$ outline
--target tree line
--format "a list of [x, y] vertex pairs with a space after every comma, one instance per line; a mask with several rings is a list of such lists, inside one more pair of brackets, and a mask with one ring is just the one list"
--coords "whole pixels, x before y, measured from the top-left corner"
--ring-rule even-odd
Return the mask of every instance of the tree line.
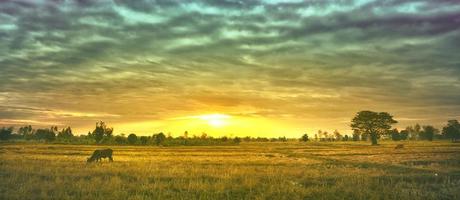
[[[107, 126], [105, 122], [101, 121], [96, 123], [95, 129], [86, 135], [75, 136], [70, 126], [59, 130], [57, 126], [53, 126], [49, 128], [33, 129], [31, 125], [21, 127], [14, 133], [14, 127], [4, 127], [0, 129], [0, 140], [27, 140], [62, 143], [79, 144], [108, 144], [131, 145], [151, 145], [166, 146], [189, 145], [236, 145], [243, 141], [246, 142], [285, 142], [292, 140], [285, 137], [272, 138], [260, 137], [229, 137], [225, 136], [221, 137], [211, 137], [204, 133], [199, 136], [194, 135], [190, 137], [186, 130], [182, 136], [176, 137], [172, 137], [170, 134], [166, 135], [162, 132], [154, 134], [150, 136], [138, 136], [133, 133], [129, 134], [113, 135], [113, 128]], [[326, 131], [319, 130], [314, 136], [314, 141], [365, 141], [370, 140], [372, 145], [377, 145], [379, 139], [390, 139], [394, 141], [409, 140], [423, 140], [432, 141], [435, 139], [447, 139], [456, 142], [460, 139], [460, 123], [456, 120], [448, 120], [447, 124], [440, 130], [430, 125], [420, 125], [410, 126], [400, 131], [392, 126], [398, 122], [387, 112], [359, 111], [351, 121], [350, 127], [354, 131], [351, 136], [342, 134], [336, 130], [331, 134]], [[308, 134], [303, 134], [299, 140], [305, 142], [312, 140]]]
[[187, 130], [182, 136], [176, 137], [172, 137], [170, 134], [166, 135], [162, 132], [154, 134], [150, 136], [137, 136], [136, 134], [132, 133], [126, 136], [125, 134], [115, 135], [113, 133], [114, 128], [107, 126], [106, 122], [100, 121], [96, 123], [95, 129], [86, 135], [81, 135], [77, 136], [73, 134], [71, 127], [60, 129], [56, 126], [52, 126], [49, 128], [34, 129], [31, 125], [21, 127], [14, 132], [14, 127], [4, 127], [0, 129], [0, 140], [17, 140], [47, 142], [70, 144], [97, 144], [120, 145], [146, 145], [169, 146], [185, 145], [186, 146], [213, 145], [237, 145], [243, 140], [238, 137], [211, 137], [204, 133], [200, 136], [188, 136]]
[[[372, 145], [377, 145], [379, 139], [390, 139], [394, 141], [409, 140], [423, 140], [432, 141], [435, 139], [447, 139], [456, 142], [460, 139], [460, 125], [458, 120], [448, 120], [447, 124], [440, 130], [431, 125], [422, 125], [417, 124], [414, 126], [409, 126], [400, 131], [392, 126], [398, 122], [392, 118], [393, 116], [385, 112], [359, 111], [352, 120], [350, 125], [353, 131], [352, 136], [343, 135], [336, 130], [331, 134], [326, 131], [319, 130], [314, 136], [314, 141], [365, 141], [370, 140]], [[299, 140], [305, 142], [310, 140], [308, 134], [304, 134]]]

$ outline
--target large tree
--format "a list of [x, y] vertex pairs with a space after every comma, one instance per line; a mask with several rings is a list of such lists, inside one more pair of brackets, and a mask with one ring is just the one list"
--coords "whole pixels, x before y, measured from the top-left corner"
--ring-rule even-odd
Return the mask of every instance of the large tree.
[[449, 120], [447, 125], [444, 127], [443, 128], [442, 133], [444, 137], [452, 140], [452, 142], [456, 142], [459, 138], [460, 140], [460, 122], [459, 124], [458, 120]]
[[352, 120], [351, 129], [352, 127], [353, 131], [362, 135], [369, 135], [371, 138], [372, 145], [377, 145], [377, 140], [381, 134], [382, 135], [388, 133], [391, 128], [393, 124], [397, 123], [397, 121], [393, 119], [393, 116], [385, 112], [361, 111], [356, 114], [356, 115]]

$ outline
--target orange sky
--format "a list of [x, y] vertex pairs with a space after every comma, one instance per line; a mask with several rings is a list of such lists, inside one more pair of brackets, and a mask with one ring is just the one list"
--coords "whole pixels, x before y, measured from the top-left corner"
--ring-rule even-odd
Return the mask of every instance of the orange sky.
[[[180, 135], [187, 130], [191, 135], [205, 132], [209, 135], [261, 136], [274, 137], [278, 136], [299, 137], [306, 132], [312, 135], [319, 129], [331, 132], [337, 129], [343, 133], [350, 133], [349, 122], [358, 111], [367, 110], [390, 113], [400, 122], [396, 126], [400, 128], [417, 123], [441, 127], [448, 119], [460, 119], [460, 78], [459, 58], [460, 35], [459, 6], [450, 1], [429, 1], [419, 2], [399, 1], [384, 3], [375, 0], [325, 1], [318, 2], [290, 0], [271, 0], [230, 2], [224, 1], [161, 1], [153, 3], [133, 1], [0, 1], [0, 126], [21, 126], [30, 124], [36, 127], [71, 126], [78, 135], [93, 131], [96, 121], [103, 120], [118, 133], [146, 135], [162, 132]], [[221, 119], [209, 119], [208, 115], [225, 117]]]

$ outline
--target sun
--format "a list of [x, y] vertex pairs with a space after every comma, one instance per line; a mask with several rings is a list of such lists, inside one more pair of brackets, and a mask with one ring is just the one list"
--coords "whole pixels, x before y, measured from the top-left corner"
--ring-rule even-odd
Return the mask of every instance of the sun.
[[229, 122], [228, 121], [231, 117], [231, 116], [223, 114], [211, 114], [207, 115], [203, 115], [199, 116], [200, 119], [206, 121], [210, 126], [215, 127], [222, 127], [228, 125]]

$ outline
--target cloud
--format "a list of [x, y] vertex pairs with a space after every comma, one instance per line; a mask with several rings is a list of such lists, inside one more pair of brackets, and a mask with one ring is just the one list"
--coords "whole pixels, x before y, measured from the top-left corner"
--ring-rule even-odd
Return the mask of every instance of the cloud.
[[[460, 59], [457, 54], [460, 43], [460, 6], [454, 1], [410, 1], [400, 0], [384, 1], [370, 0], [326, 1], [268, 0], [226, 1], [172, 1], [168, 0], [142, 1], [109, 0], [99, 1], [23, 1], [0, 1], [0, 101], [4, 106], [0, 114], [4, 120], [37, 120], [44, 115], [52, 115], [56, 118], [72, 118], [68, 122], [82, 124], [97, 118], [112, 119], [118, 121], [152, 120], [216, 110], [231, 114], [249, 110], [259, 116], [327, 120], [343, 119], [364, 108], [385, 109], [401, 114], [401, 118], [415, 118], [444, 119], [443, 115], [458, 116], [460, 96], [454, 92], [460, 90]], [[17, 105], [23, 108], [47, 108], [50, 112], [21, 109]], [[420, 108], [431, 110], [430, 115]]]

